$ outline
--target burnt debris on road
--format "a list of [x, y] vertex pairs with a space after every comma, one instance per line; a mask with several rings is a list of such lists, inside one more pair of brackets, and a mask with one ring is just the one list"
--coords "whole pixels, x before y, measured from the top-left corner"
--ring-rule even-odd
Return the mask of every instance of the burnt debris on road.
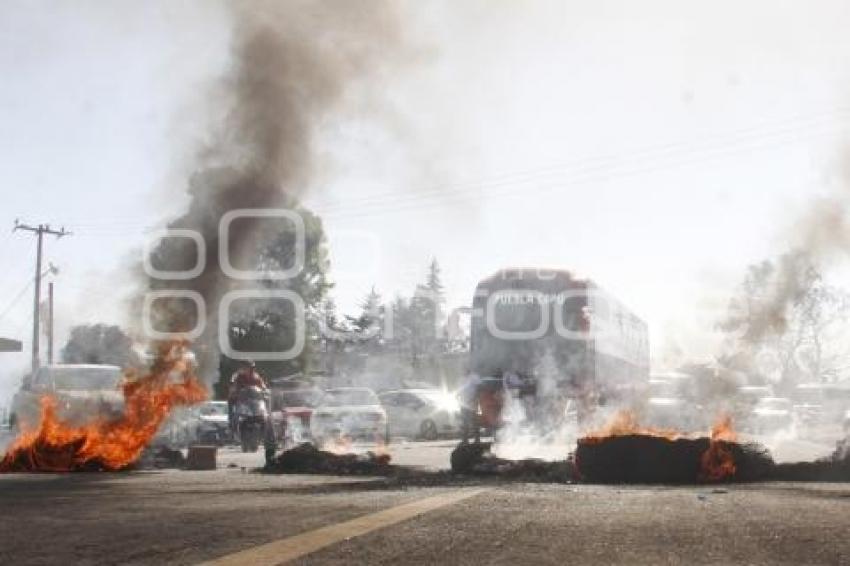
[[276, 473], [307, 474], [351, 475], [363, 475], [384, 476], [391, 475], [396, 471], [396, 467], [390, 464], [391, 456], [385, 453], [367, 452], [362, 454], [348, 453], [339, 454], [319, 449], [310, 443], [303, 443], [295, 447], [286, 450], [265, 466], [264, 471]]

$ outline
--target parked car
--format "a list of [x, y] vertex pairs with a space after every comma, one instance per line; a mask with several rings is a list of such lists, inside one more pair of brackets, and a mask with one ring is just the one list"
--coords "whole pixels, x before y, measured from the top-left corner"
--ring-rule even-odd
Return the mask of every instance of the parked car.
[[199, 427], [199, 421], [197, 413], [192, 407], [177, 407], [172, 409], [166, 418], [161, 424], [156, 434], [149, 444], [151, 448], [167, 447], [171, 449], [179, 449], [186, 448], [198, 439]]
[[754, 432], [762, 434], [776, 432], [790, 427], [793, 423], [793, 405], [790, 399], [779, 397], [766, 397], [758, 400], [752, 412], [750, 423]]
[[274, 391], [272, 401], [272, 419], [278, 443], [284, 447], [311, 441], [311, 422], [314, 409], [321, 400], [324, 392], [317, 388]]
[[228, 442], [232, 438], [230, 427], [228, 412], [228, 403], [225, 401], [208, 401], [196, 407], [195, 413], [197, 417], [197, 428], [196, 437], [197, 441], [203, 444], [209, 444], [222, 445]]
[[422, 438], [428, 440], [435, 440], [441, 435], [454, 435], [460, 432], [461, 423], [459, 402], [455, 396], [445, 391], [437, 389], [411, 389], [385, 392], [378, 396], [387, 413], [388, 429], [391, 434], [414, 438]]
[[56, 400], [59, 418], [72, 422], [83, 422], [97, 416], [109, 417], [120, 414], [123, 410], [124, 400], [119, 387], [123, 374], [119, 367], [111, 365], [79, 364], [42, 365], [34, 374], [25, 377], [19, 390], [13, 398], [10, 416], [10, 426], [14, 428], [32, 428], [37, 426], [40, 420], [41, 410], [40, 399], [48, 394]]
[[354, 387], [327, 389], [313, 412], [311, 422], [311, 430], [313, 441], [320, 447], [330, 440], [365, 440], [377, 442], [385, 442], [387, 438], [387, 416], [376, 395], [371, 389]]

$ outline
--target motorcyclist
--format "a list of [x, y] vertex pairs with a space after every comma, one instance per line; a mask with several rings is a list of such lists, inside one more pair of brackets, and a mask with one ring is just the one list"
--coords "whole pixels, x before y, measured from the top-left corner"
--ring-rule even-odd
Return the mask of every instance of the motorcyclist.
[[235, 433], [236, 429], [235, 407], [238, 396], [241, 390], [248, 387], [258, 387], [266, 393], [268, 390], [265, 381], [261, 375], [256, 371], [256, 364], [251, 360], [247, 360], [242, 362], [236, 372], [231, 376], [228, 400], [228, 412], [231, 431]]

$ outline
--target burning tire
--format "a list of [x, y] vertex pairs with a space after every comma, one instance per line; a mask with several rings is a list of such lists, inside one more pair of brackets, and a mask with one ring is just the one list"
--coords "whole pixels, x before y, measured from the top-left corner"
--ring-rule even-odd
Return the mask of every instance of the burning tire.
[[683, 438], [673, 439], [643, 434], [624, 435], [579, 440], [575, 456], [575, 461], [582, 480], [597, 483], [635, 483], [652, 484], [657, 483], [680, 484], [726, 481], [753, 481], [767, 477], [773, 466], [772, 459], [764, 449], [756, 445], [744, 445], [733, 442], [713, 441], [708, 438]]

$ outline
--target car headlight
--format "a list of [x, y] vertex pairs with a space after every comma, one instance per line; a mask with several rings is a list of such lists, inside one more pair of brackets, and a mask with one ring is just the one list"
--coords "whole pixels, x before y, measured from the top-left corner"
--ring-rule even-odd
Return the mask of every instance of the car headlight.
[[460, 412], [460, 404], [456, 397], [448, 393], [446, 393], [438, 397], [436, 404], [437, 409], [451, 413]]

